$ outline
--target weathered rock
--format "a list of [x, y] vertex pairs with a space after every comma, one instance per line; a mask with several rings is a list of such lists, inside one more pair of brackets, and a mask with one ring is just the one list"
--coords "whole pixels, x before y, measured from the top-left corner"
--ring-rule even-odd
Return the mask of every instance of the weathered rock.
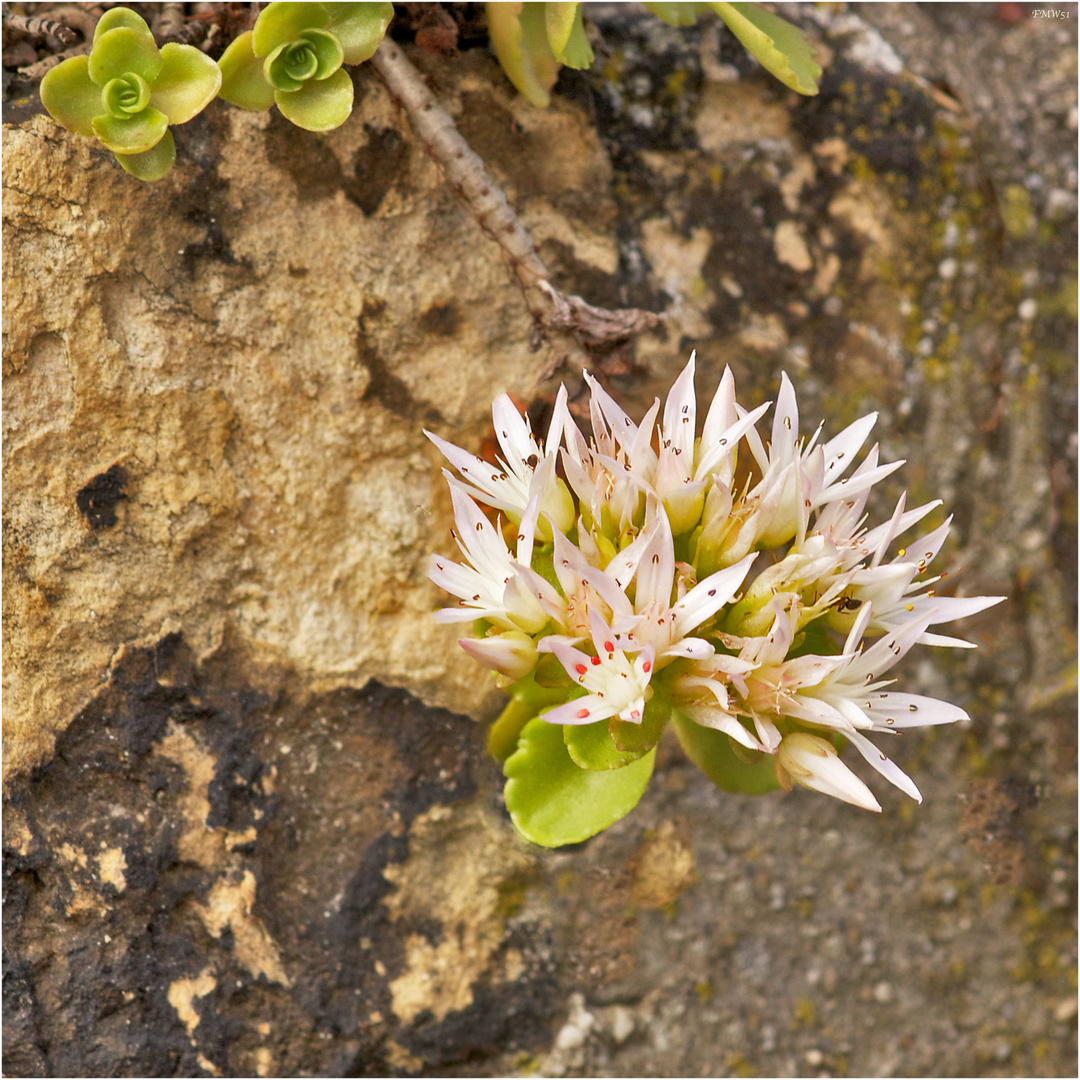
[[[180, 167], [159, 185], [137, 185], [104, 154], [40, 118], [4, 130], [5, 1071], [12, 1075], [502, 1074], [520, 1070], [596, 1075], [846, 1073], [1055, 1074], [1074, 1062], [1075, 886], [1075, 719], [1068, 673], [1075, 654], [1075, 32], [1044, 19], [999, 27], [990, 5], [797, 9], [831, 55], [819, 98], [797, 99], [766, 79], [712, 27], [676, 31], [625, 5], [590, 5], [604, 38], [595, 73], [565, 73], [549, 112], [516, 101], [489, 56], [416, 57], [518, 209], [564, 289], [599, 304], [666, 308], [667, 331], [636, 343], [636, 367], [612, 387], [641, 412], [697, 347], [702, 391], [729, 362], [747, 404], [773, 393], [782, 369], [795, 379], [805, 422], [836, 428], [873, 407], [884, 458], [908, 458], [875, 507], [942, 497], [957, 519], [945, 560], [963, 592], [1010, 593], [1010, 604], [965, 628], [980, 653], [929, 655], [905, 677], [966, 706], [972, 726], [913, 735], [899, 751], [926, 795], [921, 809], [887, 796], [880, 818], [802, 792], [760, 800], [721, 796], [666, 743], [642, 806], [588, 846], [552, 854], [525, 850], [506, 821], [476, 723], [498, 707], [498, 694], [429, 614], [440, 601], [425, 576], [427, 552], [449, 549], [449, 501], [423, 427], [479, 449], [497, 390], [540, 401], [559, 356], [533, 346], [527, 310], [503, 260], [453, 199], [377, 80], [360, 70], [354, 119], [325, 138], [219, 105], [179, 131]], [[573, 355], [556, 376], [580, 386]]]

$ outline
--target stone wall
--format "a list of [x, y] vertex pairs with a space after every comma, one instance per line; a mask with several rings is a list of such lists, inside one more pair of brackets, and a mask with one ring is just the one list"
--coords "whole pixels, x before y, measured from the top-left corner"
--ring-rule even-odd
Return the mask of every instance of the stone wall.
[[[665, 329], [614, 355], [585, 357], [564, 342], [537, 342], [510, 270], [445, 187], [376, 77], [360, 68], [354, 118], [326, 137], [217, 104], [178, 133], [179, 167], [159, 185], [138, 185], [103, 152], [39, 117], [4, 127], [4, 1071], [11, 1075], [797, 1074], [1060, 1075], [1075, 1063], [1076, 127], [1076, 22], [1001, 21], [1000, 5], [882, 5], [795, 10], [829, 57], [820, 97], [800, 100], [763, 76], [713, 26], [674, 31], [626, 5], [590, 6], [604, 40], [594, 73], [565, 73], [548, 112], [520, 102], [483, 49], [451, 59], [411, 52], [528, 225], [562, 288], [599, 304], [667, 311]], [[449, 499], [422, 427], [479, 449], [498, 390], [538, 404], [562, 378], [576, 392], [583, 361], [608, 371], [613, 392], [638, 414], [668, 386], [695, 347], [702, 394], [730, 363], [745, 404], [773, 395], [783, 369], [795, 380], [806, 424], [821, 415], [831, 431], [875, 408], [884, 459], [907, 458], [878, 504], [943, 497], [956, 525], [944, 558], [965, 593], [1008, 593], [1010, 602], [965, 627], [979, 652], [924, 654], [905, 677], [967, 708], [971, 726], [913, 734], [898, 753], [927, 796], [918, 808], [887, 792], [881, 818], [802, 792], [756, 800], [719, 794], [667, 743], [639, 810], [589, 845], [555, 854], [526, 849], [507, 822], [479, 723], [498, 712], [499, 694], [429, 614], [439, 603], [424, 558], [449, 546]]]

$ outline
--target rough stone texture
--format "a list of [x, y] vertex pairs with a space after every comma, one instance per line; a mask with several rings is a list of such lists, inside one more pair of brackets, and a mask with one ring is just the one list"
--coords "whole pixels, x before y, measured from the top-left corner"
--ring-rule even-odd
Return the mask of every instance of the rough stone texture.
[[[597, 840], [563, 853], [527, 851], [508, 826], [478, 726], [499, 698], [429, 613], [439, 600], [424, 576], [426, 552], [449, 549], [449, 501], [421, 427], [479, 448], [493, 392], [506, 389], [542, 408], [550, 346], [533, 351], [526, 309], [501, 258], [454, 201], [375, 78], [360, 70], [355, 118], [325, 138], [218, 105], [179, 132], [180, 168], [160, 185], [136, 185], [103, 153], [40, 118], [4, 130], [4, 850], [4, 1070], [11, 1075], [490, 1075], [1065, 1075], [1075, 1070], [1076, 19], [997, 22], [998, 5], [879, 5], [793, 8], [830, 55], [820, 97], [798, 100], [765, 78], [712, 26], [674, 31], [626, 5], [590, 5], [603, 36], [594, 73], [566, 73], [546, 114], [517, 101], [486, 53], [417, 58], [530, 227], [561, 286], [596, 303], [666, 309], [667, 331], [637, 342], [635, 367], [611, 386], [639, 412], [698, 348], [702, 393], [729, 362], [747, 404], [774, 392], [782, 369], [796, 380], [805, 424], [822, 415], [832, 430], [874, 407], [884, 457], [908, 459], [876, 504], [943, 497], [956, 522], [945, 560], [963, 592], [1009, 593], [1010, 602], [965, 627], [980, 652], [922, 654], [904, 678], [965, 705], [972, 725], [912, 735], [898, 752], [927, 797], [919, 808], [886, 791], [880, 818], [803, 792], [757, 800], [720, 795], [667, 743], [642, 806]], [[578, 389], [577, 356], [557, 373]]]

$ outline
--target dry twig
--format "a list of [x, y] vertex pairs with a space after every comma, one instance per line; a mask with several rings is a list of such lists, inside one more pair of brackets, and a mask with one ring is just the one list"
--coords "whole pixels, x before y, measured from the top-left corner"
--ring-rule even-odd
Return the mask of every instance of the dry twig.
[[395, 43], [386, 37], [370, 61], [396, 100], [403, 106], [420, 141], [442, 168], [449, 183], [480, 227], [505, 253], [522, 288], [529, 310], [541, 328], [572, 333], [585, 348], [591, 349], [625, 339], [657, 325], [664, 316], [636, 309], [607, 310], [590, 305], [580, 297], [564, 294], [552, 284], [551, 275], [541, 259], [532, 240], [499, 187], [489, 176], [480, 157], [468, 146], [451, 119], [425, 85], [423, 78]]
[[29, 16], [5, 11], [2, 17], [3, 27], [19, 30], [36, 37], [51, 36], [65, 46], [74, 45], [78, 40], [78, 34], [68, 26], [54, 20], [42, 17]]

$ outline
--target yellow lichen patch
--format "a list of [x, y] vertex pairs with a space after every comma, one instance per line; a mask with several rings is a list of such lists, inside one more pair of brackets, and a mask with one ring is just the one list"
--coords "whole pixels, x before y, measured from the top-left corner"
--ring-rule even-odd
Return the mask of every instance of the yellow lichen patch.
[[384, 1051], [387, 1063], [396, 1069], [406, 1072], [415, 1072], [420, 1070], [424, 1063], [422, 1059], [414, 1055], [392, 1039], [388, 1039], [384, 1046]]
[[122, 848], [116, 847], [106, 850], [97, 856], [98, 872], [102, 881], [113, 886], [119, 894], [126, 889], [126, 878], [124, 872], [127, 868], [126, 859]]
[[256, 889], [256, 879], [250, 871], [245, 871], [239, 881], [231, 881], [226, 878], [219, 879], [210, 890], [206, 905], [198, 905], [197, 911], [208, 933], [216, 939], [228, 928], [232, 932], [235, 954], [238, 960], [254, 977], [265, 976], [268, 980], [289, 988], [291, 983], [272, 938], [252, 912]]
[[702, 95], [700, 110], [695, 121], [699, 144], [704, 154], [722, 156], [733, 148], [755, 143], [764, 138], [783, 139], [788, 138], [790, 121], [788, 109], [779, 101], [765, 101], [757, 90], [743, 83], [709, 84]]
[[202, 1019], [194, 1006], [195, 1001], [210, 994], [217, 985], [211, 968], [207, 967], [195, 978], [182, 978], [174, 981], [169, 987], [166, 998], [176, 1011], [190, 1037]]
[[786, 265], [799, 272], [805, 272], [813, 268], [813, 262], [805, 240], [797, 223], [792, 220], [783, 220], [775, 227], [774, 248], [777, 259], [780, 263]]
[[[436, 1021], [473, 1003], [472, 984], [494, 971], [503, 937], [500, 884], [513, 875], [525, 873], [532, 865], [532, 859], [485, 807], [473, 804], [453, 809], [437, 806], [413, 823], [408, 861], [385, 868], [384, 875], [397, 888], [384, 899], [392, 921], [435, 918], [445, 931], [437, 945], [418, 933], [410, 934], [405, 943], [405, 971], [390, 983], [393, 1011], [404, 1024], [429, 1009]], [[508, 955], [505, 959], [506, 976], [523, 969], [520, 957], [515, 961]]]
[[672, 309], [668, 314], [669, 326], [674, 324], [678, 332], [694, 337], [706, 336], [709, 330], [708, 311], [714, 297], [702, 277], [702, 269], [712, 242], [709, 232], [702, 228], [692, 228], [689, 240], [680, 235], [666, 219], [652, 219], [642, 225], [642, 247], [658, 283], [675, 300]]
[[685, 891], [698, 881], [698, 873], [685, 819], [664, 821], [656, 830], [654, 835], [635, 854], [630, 864], [631, 891], [635, 904], [644, 908], [663, 908], [671, 904]]
[[181, 861], [190, 861], [204, 867], [211, 867], [219, 863], [224, 844], [223, 830], [212, 830], [207, 827], [206, 820], [210, 812], [208, 789], [214, 777], [216, 762], [212, 754], [203, 748], [188, 731], [172, 722], [166, 735], [155, 747], [155, 752], [179, 765], [184, 770], [188, 781], [187, 788], [181, 797], [180, 815], [186, 827], [176, 843]]

